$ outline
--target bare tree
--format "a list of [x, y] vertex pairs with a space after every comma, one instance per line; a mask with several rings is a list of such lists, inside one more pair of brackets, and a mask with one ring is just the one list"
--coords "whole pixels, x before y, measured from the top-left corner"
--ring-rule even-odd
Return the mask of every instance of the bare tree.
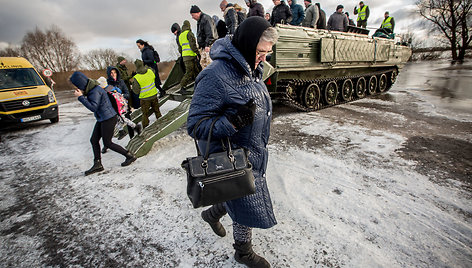
[[15, 47], [10, 45], [4, 49], [0, 50], [0, 57], [17, 57], [21, 55], [21, 52], [19, 47]]
[[447, 39], [449, 44], [450, 44], [453, 61], [463, 61], [465, 56], [465, 51], [469, 46], [472, 39], [471, 33], [472, 23], [472, 0], [419, 0], [417, 3], [420, 15], [429, 21], [434, 25], [433, 31], [440, 32]]
[[55, 72], [66, 71], [70, 71], [77, 68], [80, 56], [76, 44], [63, 33], [58, 27], [53, 25], [50, 29], [43, 31], [37, 28], [32, 32], [29, 32], [24, 36], [21, 47], [21, 54], [25, 56], [34, 65], [40, 68], [48, 68]]
[[119, 56], [116, 52], [111, 49], [94, 49], [96, 50], [91, 50], [88, 54], [84, 55], [82, 59], [82, 64], [84, 69], [97, 70], [107, 69], [107, 66], [111, 66], [116, 65], [116, 61], [118, 56]]

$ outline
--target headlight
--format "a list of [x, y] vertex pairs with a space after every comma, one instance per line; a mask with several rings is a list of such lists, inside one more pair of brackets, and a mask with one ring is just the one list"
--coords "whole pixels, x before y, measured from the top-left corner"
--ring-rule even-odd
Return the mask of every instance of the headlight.
[[55, 102], [55, 100], [54, 93], [50, 90], [48, 93], [48, 99], [50, 103]]

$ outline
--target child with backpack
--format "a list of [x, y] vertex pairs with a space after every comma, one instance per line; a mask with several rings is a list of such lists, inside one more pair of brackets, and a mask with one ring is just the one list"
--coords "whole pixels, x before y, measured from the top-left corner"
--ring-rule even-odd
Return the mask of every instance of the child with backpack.
[[[107, 93], [109, 97], [113, 107], [119, 116], [119, 120], [116, 126], [119, 130], [119, 135], [118, 139], [120, 140], [126, 136], [126, 132], [123, 129], [125, 125], [128, 125], [140, 135], [142, 130], [142, 125], [134, 123], [135, 122], [124, 116], [129, 112], [128, 103], [122, 94], [121, 90], [117, 87], [112, 86], [107, 84], [107, 79], [101, 76], [97, 81], [100, 85]], [[101, 151], [105, 150], [106, 152], [106, 147]]]

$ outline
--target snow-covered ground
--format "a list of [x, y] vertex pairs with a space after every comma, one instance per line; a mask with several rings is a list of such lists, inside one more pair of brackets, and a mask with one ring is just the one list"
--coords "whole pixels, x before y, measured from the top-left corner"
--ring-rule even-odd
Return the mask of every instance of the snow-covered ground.
[[[472, 267], [472, 204], [471, 200], [472, 148], [472, 116], [470, 87], [449, 89], [456, 95], [445, 97], [437, 94], [436, 85], [444, 76], [453, 77], [450, 70], [441, 70], [445, 65], [441, 63], [416, 63], [408, 66], [400, 75], [397, 84], [385, 95], [309, 113], [299, 113], [275, 104], [269, 148], [270, 154], [267, 176], [278, 224], [269, 230], [254, 229], [253, 242], [255, 251], [262, 255], [275, 267]], [[186, 184], [185, 173], [180, 166], [182, 160], [195, 154], [193, 141], [182, 128], [157, 142], [149, 154], [127, 167], [121, 167], [122, 156], [110, 151], [102, 157], [105, 172], [85, 177], [82, 172], [92, 165], [92, 154], [89, 139], [95, 119], [78, 101], [60, 105], [60, 123], [52, 125], [47, 122], [38, 122], [27, 128], [12, 130], [2, 134], [0, 159], [0, 262], [2, 267], [74, 266], [79, 267], [240, 267], [233, 259], [231, 219], [227, 216], [221, 220], [229, 234], [223, 238], [216, 236], [200, 218], [201, 209], [193, 209], [185, 194]], [[465, 69], [460, 72], [461, 79], [472, 79], [472, 71]], [[162, 110], [167, 111], [177, 104], [168, 102]], [[128, 137], [117, 143], [126, 145]]]

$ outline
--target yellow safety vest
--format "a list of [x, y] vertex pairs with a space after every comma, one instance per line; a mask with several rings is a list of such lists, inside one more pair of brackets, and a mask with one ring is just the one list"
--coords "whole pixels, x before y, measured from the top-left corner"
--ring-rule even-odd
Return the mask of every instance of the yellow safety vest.
[[388, 16], [390, 17], [388, 17], [385, 19], [384, 20], [381, 25], [381, 28], [385, 28], [392, 29], [392, 24], [390, 22], [392, 18], [393, 17]]
[[140, 99], [144, 99], [158, 94], [158, 90], [155, 85], [155, 75], [153, 71], [149, 69], [148, 69], [146, 73], [144, 74], [136, 74], [134, 77], [139, 84], [141, 88], [141, 90], [139, 96]]
[[179, 35], [179, 42], [182, 48], [182, 56], [196, 56], [197, 54], [191, 49], [188, 38], [188, 34], [189, 30], [186, 30]]
[[367, 5], [365, 5], [361, 8], [363, 9], [359, 8], [357, 10], [358, 14], [357, 21], [361, 20], [365, 20], [366, 18], [366, 13]]

